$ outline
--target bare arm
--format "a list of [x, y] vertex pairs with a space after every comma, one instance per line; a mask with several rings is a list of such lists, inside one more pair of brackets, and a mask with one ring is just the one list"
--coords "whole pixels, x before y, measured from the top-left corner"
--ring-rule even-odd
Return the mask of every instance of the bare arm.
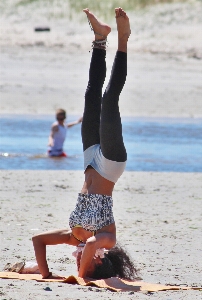
[[68, 129], [69, 128], [82, 122], [83, 121], [83, 117], [80, 117], [79, 119], [73, 122], [67, 124]]
[[77, 246], [76, 245], [78, 244], [72, 236], [71, 234], [71, 230], [67, 230], [66, 229], [62, 230], [58, 230], [50, 231], [34, 236], [32, 239], [35, 252], [36, 260], [37, 261], [40, 272], [45, 279], [50, 273], [47, 262], [46, 257], [46, 247], [47, 245], [68, 244]]
[[52, 146], [50, 147], [54, 146], [54, 141], [53, 143], [54, 135], [58, 130], [58, 125], [57, 124], [53, 124], [51, 128], [51, 130], [48, 141], [48, 146]]
[[79, 273], [79, 277], [85, 278], [89, 267], [97, 249], [102, 248], [110, 249], [111, 248], [115, 245], [116, 241], [116, 238], [114, 234], [110, 233], [99, 233], [92, 237], [91, 237], [88, 239], [84, 248], [80, 263]]

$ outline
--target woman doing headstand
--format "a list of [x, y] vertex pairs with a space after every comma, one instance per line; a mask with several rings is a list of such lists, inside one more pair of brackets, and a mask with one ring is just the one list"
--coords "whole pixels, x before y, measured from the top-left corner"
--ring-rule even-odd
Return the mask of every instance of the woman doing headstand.
[[[116, 228], [112, 208], [113, 204], [112, 193], [115, 184], [125, 169], [127, 154], [124, 146], [122, 134], [122, 127], [118, 103], [120, 94], [124, 85], [127, 74], [127, 42], [130, 35], [130, 28], [129, 19], [123, 8], [116, 8], [115, 13], [117, 25], [118, 37], [118, 49], [115, 58], [109, 82], [102, 98], [102, 89], [106, 74], [106, 64], [105, 60], [106, 50], [106, 40], [111, 28], [106, 24], [99, 21], [88, 9], [84, 9], [95, 35], [93, 46], [92, 56], [89, 73], [89, 79], [87, 89], [85, 95], [85, 105], [82, 126], [82, 138], [84, 154], [84, 160], [85, 180], [81, 191], [78, 196], [76, 207], [70, 216], [69, 223], [71, 230], [56, 230], [40, 234], [33, 237], [33, 241], [38, 267], [44, 279], [53, 276], [48, 267], [46, 259], [46, 245], [54, 245], [63, 243], [77, 246], [82, 243], [75, 253], [77, 259], [78, 275], [81, 277], [102, 278], [106, 278], [114, 276], [131, 279], [135, 277], [136, 273], [136, 269], [123, 249], [116, 245]], [[107, 253], [102, 249], [108, 249]]]

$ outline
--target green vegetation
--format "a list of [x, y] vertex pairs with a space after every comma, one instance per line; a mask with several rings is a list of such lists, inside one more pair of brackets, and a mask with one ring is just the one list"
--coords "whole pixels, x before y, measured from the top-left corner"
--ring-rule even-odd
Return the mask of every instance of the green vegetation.
[[156, 4], [161, 3], [165, 3], [180, 2], [180, 0], [104, 0], [100, 1], [84, 0], [69, 0], [70, 7], [73, 8], [77, 11], [79, 11], [84, 7], [88, 7], [92, 10], [97, 11], [101, 11], [104, 9], [114, 9], [114, 7], [118, 7], [120, 6], [127, 10], [144, 7], [148, 5]]
[[99, 17], [105, 17], [106, 20], [111, 19], [114, 15], [114, 8], [120, 6], [127, 11], [144, 8], [150, 5], [153, 5], [161, 3], [165, 3], [184, 2], [189, 0], [104, 0], [100, 1], [86, 0], [0, 0], [0, 15], [4, 13], [7, 15], [19, 14], [23, 13], [22, 7], [27, 11], [28, 15], [32, 12], [41, 14], [51, 19], [51, 18], [56, 19], [69, 18], [70, 20], [75, 17], [77, 20], [85, 18], [82, 12], [82, 9], [87, 7], [95, 13]]
[[[70, 6], [76, 10], [79, 11], [83, 8], [85, 7], [89, 7], [93, 10], [101, 10], [104, 8], [108, 8], [108, 9], [120, 6], [125, 8], [126, 9], [133, 9], [137, 7], [144, 7], [148, 5], [156, 4], [161, 3], [166, 3], [179, 2], [184, 0], [103, 0], [101, 1], [83, 0], [43, 0], [44, 5], [45, 4], [56, 4], [54, 5], [60, 4], [64, 2], [69, 2]], [[15, 2], [18, 5], [27, 5], [34, 2], [37, 3], [41, 2], [42, 0], [19, 0]]]

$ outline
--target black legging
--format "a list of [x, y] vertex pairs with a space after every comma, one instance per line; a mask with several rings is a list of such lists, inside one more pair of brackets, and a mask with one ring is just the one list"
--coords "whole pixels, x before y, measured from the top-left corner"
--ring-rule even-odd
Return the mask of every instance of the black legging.
[[123, 162], [127, 160], [127, 155], [122, 136], [122, 127], [118, 103], [120, 94], [125, 82], [127, 74], [127, 54], [123, 52], [117, 51], [112, 69], [111, 76], [107, 87], [102, 98], [102, 89], [106, 74], [106, 64], [105, 59], [106, 51], [104, 50], [95, 48], [93, 50], [89, 73], [89, 80], [85, 95], [85, 105], [82, 126], [82, 135], [83, 149], [84, 151], [89, 147], [95, 144], [100, 144], [102, 153], [106, 159], [114, 161]]

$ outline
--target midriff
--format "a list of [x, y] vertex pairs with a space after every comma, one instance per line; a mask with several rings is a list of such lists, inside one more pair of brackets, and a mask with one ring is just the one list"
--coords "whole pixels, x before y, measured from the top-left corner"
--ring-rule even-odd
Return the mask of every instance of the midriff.
[[108, 180], [101, 176], [96, 170], [89, 166], [86, 170], [85, 173], [85, 179], [81, 193], [88, 194], [96, 194], [112, 196], [112, 193], [115, 183]]

